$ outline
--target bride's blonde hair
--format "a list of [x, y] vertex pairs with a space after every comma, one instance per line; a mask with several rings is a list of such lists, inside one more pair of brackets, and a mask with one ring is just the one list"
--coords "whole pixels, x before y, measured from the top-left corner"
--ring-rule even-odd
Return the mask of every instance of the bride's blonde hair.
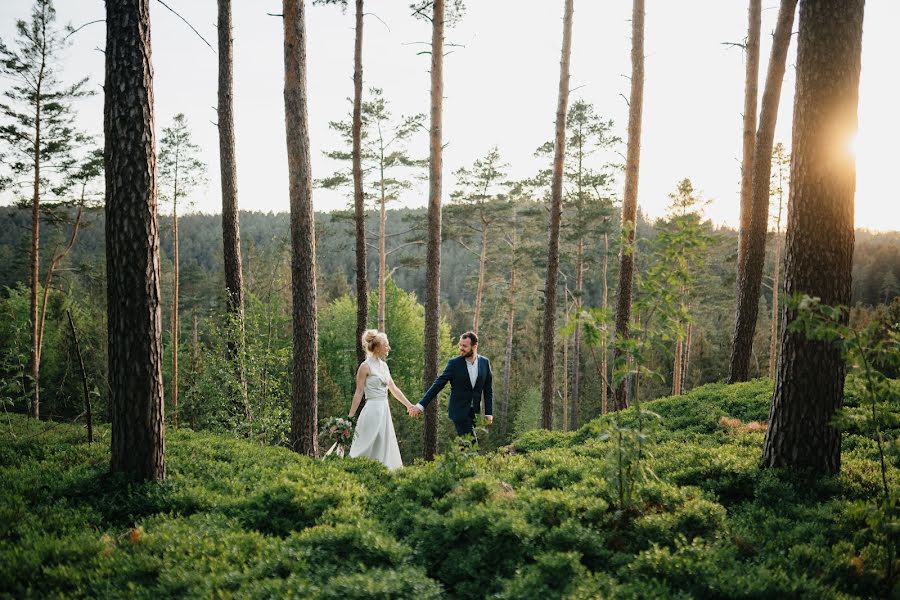
[[375, 350], [379, 343], [387, 343], [387, 338], [386, 334], [375, 329], [368, 329], [363, 334], [361, 338], [362, 347], [368, 355], [373, 355]]

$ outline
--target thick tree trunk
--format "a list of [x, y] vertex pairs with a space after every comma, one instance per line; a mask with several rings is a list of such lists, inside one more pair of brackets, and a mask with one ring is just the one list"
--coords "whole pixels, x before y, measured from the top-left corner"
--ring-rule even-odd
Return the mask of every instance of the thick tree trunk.
[[[434, 0], [432, 18], [431, 73], [430, 139], [428, 228], [426, 258], [425, 323], [424, 330], [425, 364], [423, 382], [427, 389], [437, 376], [439, 355], [441, 232], [442, 147], [443, 62], [445, 5], [444, 0]], [[437, 426], [439, 402], [435, 401], [426, 406], [423, 437], [424, 455], [425, 460], [432, 460], [437, 450]]]
[[[616, 337], [623, 340], [629, 338], [629, 324], [631, 313], [634, 260], [634, 247], [637, 206], [643, 97], [644, 69], [644, 23], [645, 17], [644, 0], [633, 0], [631, 61], [632, 65], [631, 85], [629, 105], [628, 144], [626, 158], [626, 177], [622, 213], [622, 247], [621, 251], [616, 316]], [[628, 405], [625, 381], [621, 381], [615, 388], [613, 410], [625, 409]], [[615, 365], [619, 352], [618, 347], [614, 347], [613, 360]]]
[[165, 460], [160, 291], [159, 236], [157, 217], [156, 165], [154, 124], [149, 0], [121, 0], [106, 4], [107, 41], [106, 46], [104, 128], [105, 137], [107, 301], [108, 305], [108, 376], [111, 424], [111, 471], [143, 480], [162, 480], [165, 476]]
[[362, 94], [363, 72], [362, 59], [364, 0], [355, 0], [356, 11], [355, 16], [354, 73], [354, 91], [352, 125], [352, 172], [354, 191], [354, 207], [357, 308], [356, 329], [356, 354], [358, 364], [366, 360], [365, 352], [359, 341], [367, 328], [368, 316], [368, 289], [365, 211], [361, 152], [362, 106]]
[[761, 12], [761, 0], [750, 0], [748, 12], [748, 31], [745, 49], [746, 55], [744, 109], [743, 116], [743, 147], [741, 169], [739, 242], [737, 262], [738, 268], [737, 282], [741, 279], [743, 271], [750, 225], [751, 205], [752, 166], [756, 128], [760, 46]]
[[555, 391], [554, 370], [554, 353], [556, 334], [556, 302], [559, 262], [559, 237], [562, 207], [563, 168], [565, 153], [565, 130], [569, 91], [569, 69], [571, 53], [573, 10], [573, 0], [565, 0], [563, 33], [561, 54], [554, 152], [548, 244], [548, 264], [545, 282], [542, 330], [543, 358], [541, 388], [541, 428], [552, 429], [553, 407], [553, 399]]
[[[601, 389], [601, 414], [606, 415], [608, 407], [608, 391], [607, 378], [609, 377], [608, 370], [608, 337], [604, 331], [601, 341], [601, 370], [602, 374], [600, 383]], [[602, 308], [604, 312], [608, 305], [608, 256], [609, 244], [608, 233], [604, 233], [604, 248], [602, 278]]]
[[229, 328], [235, 328], [229, 334], [226, 346], [229, 359], [232, 363], [239, 388], [240, 401], [235, 403], [246, 419], [250, 419], [250, 413], [244, 359], [245, 337], [243, 283], [235, 149], [233, 94], [233, 34], [231, 0], [218, 0], [218, 45], [219, 51], [218, 74], [218, 124], [220, 159], [220, 173], [222, 196], [222, 222], [224, 271], [228, 314], [230, 318]]
[[763, 96], [753, 162], [751, 216], [743, 268], [739, 269], [741, 277], [738, 283], [738, 299], [733, 337], [728, 382], [747, 381], [757, 318], [760, 289], [765, 256], [765, 238], [768, 225], [769, 188], [771, 169], [771, 159], [778, 107], [795, 8], [797, 0], [782, 0], [775, 31]]
[[292, 246], [292, 299], [293, 355], [291, 447], [297, 452], [311, 456], [317, 455], [317, 324], [315, 254], [315, 229], [313, 209], [307, 90], [306, 30], [304, 0], [283, 0], [285, 81], [284, 96], [285, 102]]
[[[786, 237], [785, 286], [786, 295], [803, 294], [820, 298], [825, 305], [848, 305], [850, 300], [854, 228], [855, 161], [848, 144], [857, 127], [857, 116], [864, 0], [803, 0], [800, 6], [796, 89], [794, 108], [789, 216]], [[821, 473], [834, 473], [840, 470], [840, 432], [829, 423], [842, 402], [846, 366], [839, 348], [829, 343], [809, 340], [800, 332], [789, 332], [789, 324], [797, 315], [786, 309], [777, 379], [764, 446], [764, 464], [768, 467], [801, 467]]]

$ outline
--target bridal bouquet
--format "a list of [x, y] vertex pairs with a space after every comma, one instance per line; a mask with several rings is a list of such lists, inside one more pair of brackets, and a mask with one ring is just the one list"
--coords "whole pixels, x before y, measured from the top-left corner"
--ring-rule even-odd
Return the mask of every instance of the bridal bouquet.
[[328, 456], [333, 453], [342, 457], [348, 453], [353, 439], [355, 425], [349, 418], [336, 416], [324, 421], [320, 432], [320, 436], [323, 441], [323, 446], [330, 444], [329, 450], [324, 454], [323, 458]]

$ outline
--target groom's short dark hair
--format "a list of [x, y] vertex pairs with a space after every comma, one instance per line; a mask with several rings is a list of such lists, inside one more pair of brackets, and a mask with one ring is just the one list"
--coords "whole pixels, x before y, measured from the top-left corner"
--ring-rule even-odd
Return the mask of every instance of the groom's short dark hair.
[[463, 338], [469, 339], [472, 345], [474, 346], [478, 344], [478, 339], [477, 334], [471, 331], [467, 331], [460, 336], [460, 339], [465, 339]]

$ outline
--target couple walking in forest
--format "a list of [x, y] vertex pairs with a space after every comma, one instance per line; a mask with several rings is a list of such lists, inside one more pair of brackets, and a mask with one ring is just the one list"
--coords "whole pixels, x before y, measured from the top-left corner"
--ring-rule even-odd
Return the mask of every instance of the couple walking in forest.
[[492, 424], [492, 372], [489, 360], [477, 353], [478, 335], [470, 331], [461, 334], [458, 345], [459, 355], [449, 360], [443, 372], [436, 379], [417, 404], [411, 404], [392, 379], [386, 360], [391, 348], [385, 333], [370, 328], [363, 335], [361, 341], [368, 358], [359, 366], [356, 376], [356, 387], [349, 414], [351, 418], [355, 415], [364, 395], [367, 402], [360, 413], [349, 453], [350, 457], [367, 457], [381, 462], [392, 470], [403, 466], [388, 404], [388, 391], [405, 406], [410, 417], [419, 417], [426, 407], [449, 382], [451, 388], [448, 413], [459, 436], [469, 436], [476, 441], [475, 416], [480, 413], [483, 398], [486, 424]]

